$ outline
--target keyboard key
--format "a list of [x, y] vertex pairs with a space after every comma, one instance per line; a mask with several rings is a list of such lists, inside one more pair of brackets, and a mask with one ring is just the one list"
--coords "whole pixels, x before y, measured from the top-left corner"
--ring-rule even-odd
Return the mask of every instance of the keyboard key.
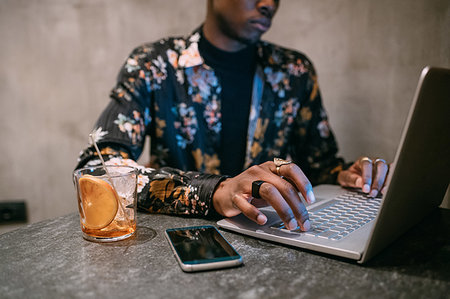
[[344, 227], [336, 226], [332, 228], [334, 230], [332, 231], [337, 231], [339, 233], [345, 231], [346, 228]]
[[327, 223], [331, 225], [333, 226], [336, 226], [342, 223], [341, 221], [334, 220]]
[[324, 232], [323, 232], [318, 235], [321, 238], [327, 238], [327, 239], [333, 236], [338, 234], [339, 233], [334, 231], [328, 230]]
[[320, 225], [320, 227], [328, 229], [332, 227], [333, 226], [335, 226], [329, 223], [324, 223]]
[[313, 235], [317, 235], [322, 233], [328, 230], [328, 228], [326, 227], [315, 227], [311, 228], [308, 232], [307, 230], [306, 234]]
[[335, 228], [335, 229], [339, 229], [339, 230], [343, 231], [351, 227], [351, 225], [347, 224], [339, 224], [341, 225], [337, 225]]
[[350, 233], [346, 231], [340, 233], [336, 236], [344, 237], [348, 235]]

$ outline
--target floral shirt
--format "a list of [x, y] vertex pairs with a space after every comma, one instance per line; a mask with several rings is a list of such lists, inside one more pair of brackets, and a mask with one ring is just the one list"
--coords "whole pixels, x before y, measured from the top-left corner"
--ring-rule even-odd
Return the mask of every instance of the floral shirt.
[[[127, 59], [121, 70], [116, 84], [111, 93], [111, 101], [100, 117], [95, 127], [95, 138], [107, 163], [133, 165], [139, 169], [138, 204], [140, 208], [151, 212], [205, 216], [214, 212], [212, 205], [212, 196], [218, 183], [227, 177], [220, 175], [220, 161], [217, 154], [221, 136], [221, 85], [212, 68], [205, 64], [198, 50], [200, 34], [198, 29], [186, 38], [168, 38], [136, 48]], [[247, 135], [247, 145], [244, 168], [271, 160], [275, 157], [288, 158], [298, 164], [313, 184], [326, 183], [335, 183], [337, 175], [344, 165], [344, 161], [336, 157], [337, 146], [327, 120], [327, 116], [322, 104], [315, 71], [310, 61], [303, 54], [261, 41], [257, 45], [257, 65], [254, 80]], [[79, 154], [78, 167], [98, 165], [100, 161], [93, 147], [89, 146]], [[151, 168], [140, 166], [135, 162], [141, 154], [146, 136], [151, 136]]]

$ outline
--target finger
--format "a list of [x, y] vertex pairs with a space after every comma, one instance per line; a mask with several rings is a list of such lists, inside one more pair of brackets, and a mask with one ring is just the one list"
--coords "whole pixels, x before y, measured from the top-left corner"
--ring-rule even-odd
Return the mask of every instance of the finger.
[[281, 194], [288, 204], [293, 212], [295, 217], [303, 230], [305, 231], [309, 230], [311, 226], [309, 219], [309, 215], [305, 206], [301, 200], [300, 196], [298, 192], [298, 188], [294, 187], [293, 183], [285, 178], [283, 179], [275, 175], [274, 178], [274, 185]]
[[[292, 163], [290, 164], [284, 165], [280, 167], [280, 175], [286, 178], [303, 196], [307, 202], [311, 204], [315, 202], [316, 200], [313, 192], [312, 185], [306, 176], [300, 168], [296, 164]], [[277, 173], [276, 167], [274, 163], [270, 162], [271, 163], [265, 164], [273, 174]]]
[[349, 171], [341, 171], [338, 178], [339, 184], [343, 186], [344, 187], [358, 188], [362, 188], [362, 182], [363, 182], [362, 178], [359, 174]]
[[362, 180], [362, 192], [367, 193], [369, 194], [372, 183], [372, 173], [373, 169], [372, 162], [367, 160], [360, 160], [360, 164]]
[[288, 229], [295, 229], [300, 224], [301, 229], [305, 231], [309, 230], [311, 226], [309, 220], [309, 216], [305, 206], [302, 202], [296, 188], [287, 181], [269, 172], [264, 172], [262, 177], [267, 183], [261, 184], [260, 193], [261, 198], [269, 203], [276, 211], [285, 224]]
[[377, 195], [381, 190], [384, 184], [388, 170], [388, 165], [385, 163], [381, 161], [375, 163], [374, 172], [374, 179], [371, 187], [370, 196], [373, 197], [377, 196]]
[[270, 205], [269, 203], [268, 203], [264, 200], [260, 198], [253, 198], [250, 203], [257, 208], [266, 207]]
[[232, 197], [232, 201], [235, 206], [247, 217], [253, 221], [260, 225], [264, 225], [267, 221], [267, 217], [254, 206], [248, 202], [247, 198], [241, 194], [237, 194]]
[[384, 185], [381, 190], [381, 193], [384, 194], [386, 193], [387, 189], [392, 177], [392, 170], [391, 172], [392, 167], [392, 163], [388, 165], [388, 169], [386, 178], [384, 184]]

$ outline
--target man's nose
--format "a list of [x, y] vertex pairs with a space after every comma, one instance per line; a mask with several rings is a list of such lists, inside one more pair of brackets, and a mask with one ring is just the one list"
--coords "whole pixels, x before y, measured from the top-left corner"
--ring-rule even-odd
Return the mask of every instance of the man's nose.
[[272, 18], [278, 8], [279, 0], [260, 0], [259, 2], [258, 0], [257, 6], [258, 10], [265, 16], [269, 18]]

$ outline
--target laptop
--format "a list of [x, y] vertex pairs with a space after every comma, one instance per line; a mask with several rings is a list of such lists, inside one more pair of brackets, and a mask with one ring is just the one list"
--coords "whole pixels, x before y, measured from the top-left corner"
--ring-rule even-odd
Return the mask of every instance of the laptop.
[[422, 71], [418, 85], [391, 169], [392, 175], [386, 193], [380, 198], [370, 198], [356, 190], [350, 190], [334, 185], [320, 185], [314, 188], [316, 203], [306, 206], [309, 212], [312, 228], [308, 233], [298, 230], [288, 231], [272, 207], [260, 208], [269, 220], [262, 226], [256, 224], [242, 215], [217, 221], [218, 226], [224, 229], [261, 239], [355, 260], [359, 263], [366, 262], [413, 226], [418, 223], [434, 209], [438, 207], [442, 201], [450, 181], [450, 69], [427, 67]]

